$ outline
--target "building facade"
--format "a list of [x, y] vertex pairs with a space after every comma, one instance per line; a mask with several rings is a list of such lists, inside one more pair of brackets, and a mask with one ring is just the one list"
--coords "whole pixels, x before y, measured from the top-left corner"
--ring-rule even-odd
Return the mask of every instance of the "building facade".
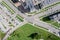
[[22, 10], [24, 14], [24, 12], [29, 12], [40, 9], [53, 3], [58, 1], [60, 0], [18, 0], [17, 4], [18, 3], [21, 5], [16, 4], [18, 5], [18, 8], [21, 12]]

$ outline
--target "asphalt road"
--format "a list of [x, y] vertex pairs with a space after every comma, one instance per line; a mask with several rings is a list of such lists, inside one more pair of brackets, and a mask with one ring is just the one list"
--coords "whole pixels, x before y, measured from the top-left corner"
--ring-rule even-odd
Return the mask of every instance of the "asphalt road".
[[[39, 20], [38, 17], [40, 17], [44, 15], [48, 14], [48, 12], [46, 12], [43, 14], [44, 13], [39, 14], [29, 17], [26, 15], [17, 10], [8, 0], [3, 0], [9, 4], [7, 5], [11, 5], [10, 6], [15, 12], [19, 14], [23, 17], [24, 17], [27, 22], [30, 22], [37, 25], [45, 28], [49, 30], [50, 30], [50, 32], [58, 36], [58, 33], [60, 30], [56, 29], [52, 26]], [[3, 39], [4, 40], [8, 38], [9, 34], [13, 33], [12, 32], [12, 30], [8, 32]], [[16, 27], [14, 30], [13, 28], [13, 31], [17, 29]], [[26, 22], [21, 23], [24, 24]]]

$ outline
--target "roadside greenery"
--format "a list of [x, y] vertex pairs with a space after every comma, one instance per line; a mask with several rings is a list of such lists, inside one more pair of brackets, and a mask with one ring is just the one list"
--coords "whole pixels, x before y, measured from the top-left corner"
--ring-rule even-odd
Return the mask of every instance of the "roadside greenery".
[[13, 14], [16, 12], [8, 5], [3, 1], [1, 2], [2, 4], [3, 5]]
[[48, 32], [44, 30], [31, 25], [32, 24], [26, 24], [16, 30], [9, 36], [7, 40], [38, 40], [42, 39], [47, 40], [60, 40], [60, 38], [56, 36], [55, 35]]
[[47, 17], [43, 17], [43, 18], [39, 20], [41, 20], [48, 23], [52, 25], [56, 28], [60, 28], [60, 24], [57, 22], [53, 20], [51, 20]]
[[19, 15], [16, 15], [16, 17], [19, 21], [23, 22], [23, 18]]
[[2, 38], [3, 38], [5, 34], [0, 30], [0, 40], [2, 40]]

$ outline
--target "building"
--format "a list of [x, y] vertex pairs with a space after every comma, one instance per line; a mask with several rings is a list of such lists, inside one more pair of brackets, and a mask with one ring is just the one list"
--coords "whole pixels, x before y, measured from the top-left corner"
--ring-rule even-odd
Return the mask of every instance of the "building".
[[38, 10], [42, 8], [55, 2], [60, 1], [58, 0], [14, 0], [16, 1], [12, 0], [15, 5], [18, 9], [19, 10], [23, 13], [26, 12], [30, 12], [36, 10]]

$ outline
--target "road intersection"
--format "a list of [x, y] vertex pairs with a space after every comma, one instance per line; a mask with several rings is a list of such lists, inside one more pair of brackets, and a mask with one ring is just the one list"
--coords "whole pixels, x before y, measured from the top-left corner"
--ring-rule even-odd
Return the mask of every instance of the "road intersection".
[[[59, 9], [60, 5], [58, 5], [54, 7], [51, 9], [50, 9], [47, 11], [43, 13], [39, 13], [30, 17], [28, 15], [24, 14], [19, 11], [7, 0], [3, 0], [3, 1], [8, 3], [13, 10], [15, 11], [14, 15], [11, 16], [15, 19], [16, 14], [18, 14], [24, 18], [24, 22], [19, 23], [19, 24], [17, 27], [10, 28], [8, 31], [7, 33], [6, 31], [6, 34], [4, 38], [2, 39], [5, 40], [6, 40], [12, 32], [16, 30], [18, 27], [19, 29], [19, 25], [20, 25], [20, 27], [23, 25], [30, 22], [30, 23], [35, 24], [44, 28], [48, 29], [48, 31], [58, 36], [59, 38], [60, 36], [58, 32], [60, 31], [60, 30], [55, 28], [51, 25], [49, 25], [49, 24], [44, 22], [40, 20], [39, 21], [39, 17], [46, 15], [51, 12], [57, 11], [56, 10], [60, 10], [60, 9]], [[56, 8], [57, 8], [58, 9], [56, 9]], [[52, 10], [54, 11], [51, 11]], [[8, 13], [9, 13], [9, 12], [8, 11]], [[14, 24], [14, 23], [13, 22], [13, 24]], [[16, 25], [15, 24], [15, 26], [16, 26]]]

